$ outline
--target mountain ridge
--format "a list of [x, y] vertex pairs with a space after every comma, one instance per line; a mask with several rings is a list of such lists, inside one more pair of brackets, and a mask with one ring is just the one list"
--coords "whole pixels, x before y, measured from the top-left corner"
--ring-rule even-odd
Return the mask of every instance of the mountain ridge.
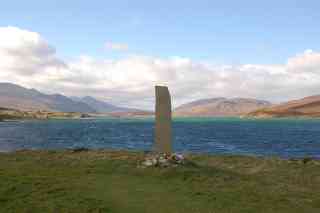
[[128, 112], [132, 112], [139, 111], [139, 109], [130, 108], [117, 106], [104, 101], [102, 101], [90, 96], [85, 96], [83, 97], [71, 97], [72, 99], [77, 100], [81, 102], [85, 103], [94, 109], [95, 109], [97, 113], [113, 113]]
[[8, 83], [0, 83], [0, 106], [6, 108], [21, 110], [30, 111], [45, 111], [68, 112], [76, 112], [91, 113], [95, 113], [96, 111], [86, 104], [84, 103], [74, 101], [66, 96], [60, 94], [56, 94], [50, 95], [42, 93], [37, 90], [33, 89], [29, 89], [16, 84]]
[[315, 95], [311, 96], [308, 96], [300, 99], [294, 100], [279, 104], [274, 106], [261, 109], [248, 113], [247, 116], [252, 117], [260, 118], [283, 117], [320, 117], [320, 95]]
[[142, 113], [145, 111], [133, 108], [121, 107], [102, 101], [90, 96], [81, 97], [71, 96], [73, 97], [68, 97], [57, 93], [48, 95], [41, 92], [33, 88], [29, 89], [16, 84], [4, 82], [0, 82], [0, 107], [5, 108], [26, 111], [41, 111], [64, 112], [94, 113], [108, 114], [113, 113]]
[[[267, 117], [320, 117], [320, 95], [314, 95], [278, 104], [273, 104], [267, 101], [250, 98], [229, 98], [221, 97], [195, 100], [181, 105], [177, 107], [173, 110], [173, 116], [178, 117], [189, 117], [196, 116], [203, 117], [232, 116], [242, 116], [262, 118]], [[69, 97], [59, 94], [45, 94], [35, 89], [29, 89], [16, 84], [0, 82], [0, 108], [5, 109], [13, 109], [25, 111], [67, 112], [90, 113], [95, 114], [97, 113], [119, 117], [132, 116], [150, 116], [155, 115], [153, 111], [142, 110], [138, 109], [116, 106], [107, 102], [102, 101], [90, 96], [80, 97]]]
[[272, 105], [269, 101], [255, 99], [249, 98], [231, 98], [219, 97], [217, 98], [201, 99], [186, 103], [181, 105], [174, 110], [174, 115], [177, 116], [239, 116], [241, 115], [257, 109]]

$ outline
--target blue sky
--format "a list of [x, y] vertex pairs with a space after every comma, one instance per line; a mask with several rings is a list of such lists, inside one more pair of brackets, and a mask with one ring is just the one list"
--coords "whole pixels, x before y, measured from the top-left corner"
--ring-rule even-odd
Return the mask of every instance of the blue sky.
[[174, 106], [198, 99], [220, 97], [235, 97], [254, 98], [268, 100], [276, 103], [318, 94], [320, 89], [320, 0], [304, 0], [232, 1], [199, 0], [195, 1], [168, 0], [156, 1], [144, 0], [118, 1], [78, 0], [56, 0], [52, 1], [36, 0], [21, 1], [11, 0], [0, 2], [0, 82], [11, 82], [47, 93], [59, 93], [69, 96], [84, 96], [89, 95], [117, 105], [152, 109], [154, 102], [154, 84], [168, 85], [173, 96]]
[[[117, 58], [132, 54], [153, 56], [165, 58], [173, 56], [187, 57], [199, 61], [209, 61], [232, 64], [256, 63], [271, 64], [285, 63], [288, 58], [307, 49], [320, 50], [320, 1], [315, 0], [303, 1], [299, 0], [237, 1], [215, 1], [211, 0], [183, 1], [178, 0], [172, 1], [163, 0], [159, 1], [144, 0], [140, 1], [100, 1], [96, 0], [86, 1], [73, 0], [63, 1], [26, 0], [1, 1], [0, 26], [14, 26], [32, 31], [38, 32], [56, 48], [59, 55], [65, 58], [70, 58], [85, 54], [100, 58]], [[108, 41], [128, 44], [128, 51], [116, 51], [106, 50], [102, 47]]]

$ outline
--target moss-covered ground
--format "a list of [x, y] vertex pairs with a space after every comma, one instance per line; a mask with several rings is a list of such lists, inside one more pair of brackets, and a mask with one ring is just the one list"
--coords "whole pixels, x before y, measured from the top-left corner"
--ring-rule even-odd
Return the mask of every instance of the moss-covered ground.
[[263, 212], [320, 213], [320, 161], [307, 159], [303, 160], [282, 160], [274, 158], [261, 158], [238, 156], [219, 156], [189, 155], [187, 164], [173, 168], [137, 168], [137, 163], [144, 158], [144, 153], [117, 151], [91, 151], [81, 150], [76, 152], [68, 151], [24, 151], [0, 154], [0, 212], [8, 213], [12, 212], [51, 213], [73, 212], [78, 213], [85, 212], [144, 213], [223, 213], [228, 212], [259, 213]]

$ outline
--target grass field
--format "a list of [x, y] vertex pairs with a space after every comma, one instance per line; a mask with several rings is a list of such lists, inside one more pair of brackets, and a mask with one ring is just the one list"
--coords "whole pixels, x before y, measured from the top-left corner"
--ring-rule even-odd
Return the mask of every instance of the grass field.
[[15, 153], [0, 153], [0, 212], [8, 213], [12, 212], [49, 213], [73, 212], [77, 213], [86, 212], [120, 212], [141, 213], [145, 212], [156, 213], [222, 213], [229, 212], [258, 213], [265, 212], [320, 213], [320, 162], [313, 160], [281, 160], [272, 158], [268, 159], [233, 156], [188, 156], [190, 162], [185, 165], [174, 168], [137, 168], [137, 163], [144, 158], [143, 153], [113, 151], [83, 151], [79, 152], [65, 151], [22, 151]]

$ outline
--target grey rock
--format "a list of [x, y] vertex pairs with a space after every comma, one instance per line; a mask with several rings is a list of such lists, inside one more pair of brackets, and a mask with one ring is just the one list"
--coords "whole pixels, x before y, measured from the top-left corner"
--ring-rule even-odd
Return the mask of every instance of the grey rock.
[[147, 156], [139, 165], [138, 163], [138, 168], [157, 167], [162, 167], [160, 168], [167, 167], [174, 167], [185, 164], [185, 158], [183, 155], [174, 153], [169, 155], [170, 154], [161, 153], [163, 154], [159, 154], [151, 155]]
[[149, 167], [154, 165], [153, 161], [149, 159], [145, 160], [142, 164], [142, 166]]
[[172, 129], [171, 125], [172, 121], [172, 116], [171, 99], [169, 91], [167, 87], [163, 86], [156, 86], [155, 89], [156, 101], [155, 112], [156, 110], [155, 121], [155, 151], [162, 153], [168, 153], [168, 154], [172, 152], [172, 147], [171, 143], [172, 137]]

